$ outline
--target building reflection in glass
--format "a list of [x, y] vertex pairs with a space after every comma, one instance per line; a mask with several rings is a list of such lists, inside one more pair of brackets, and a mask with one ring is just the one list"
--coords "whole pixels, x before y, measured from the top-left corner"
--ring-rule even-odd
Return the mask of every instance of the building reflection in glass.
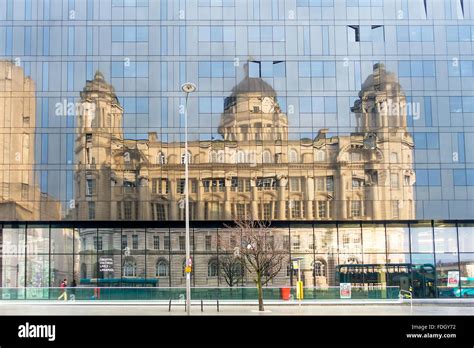
[[243, 219], [276, 220], [398, 220], [414, 218], [414, 201], [413, 140], [407, 129], [406, 97], [395, 75], [386, 71], [383, 64], [375, 64], [372, 73], [363, 84], [358, 98], [351, 109], [357, 120], [357, 130], [349, 135], [328, 136], [329, 129], [320, 129], [315, 139], [290, 140], [288, 134], [288, 116], [282, 111], [276, 91], [261, 78], [245, 77], [225, 100], [218, 131], [223, 139], [208, 141], [190, 141], [189, 154], [184, 154], [183, 143], [161, 141], [156, 133], [149, 133], [147, 140], [125, 139], [122, 128], [124, 111], [112, 85], [107, 83], [99, 71], [81, 93], [81, 112], [79, 116], [75, 149], [77, 168], [75, 176], [76, 190], [74, 219], [79, 220], [183, 220], [184, 179], [183, 162], [188, 159], [190, 164], [190, 181], [191, 219], [196, 220], [224, 220]]

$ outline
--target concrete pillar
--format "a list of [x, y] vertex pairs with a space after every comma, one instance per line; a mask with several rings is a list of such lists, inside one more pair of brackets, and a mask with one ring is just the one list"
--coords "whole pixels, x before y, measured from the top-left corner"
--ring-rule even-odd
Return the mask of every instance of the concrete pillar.
[[306, 206], [305, 209], [306, 215], [305, 220], [310, 220], [314, 219], [313, 202], [315, 198], [314, 195], [315, 190], [314, 185], [314, 178], [312, 177], [307, 177], [306, 182], [306, 194], [305, 192], [306, 199], [306, 203], [305, 201]]
[[232, 219], [231, 212], [231, 203], [230, 198], [231, 200], [231, 194], [230, 189], [231, 191], [232, 178], [226, 176], [225, 181], [225, 187], [224, 206], [224, 219], [226, 220], [230, 220]]
[[338, 190], [336, 195], [338, 204], [338, 217], [342, 220], [347, 218], [347, 207], [345, 199], [346, 181], [345, 174], [343, 169], [341, 169], [340, 168], [338, 178], [339, 176], [339, 185], [335, 184], [335, 188]]
[[258, 220], [259, 219], [258, 210], [258, 195], [256, 183], [256, 178], [252, 178], [251, 181], [251, 213], [254, 220]]
[[177, 220], [179, 219], [178, 210], [178, 201], [176, 191], [177, 187], [176, 180], [175, 178], [171, 178], [169, 179], [170, 185], [170, 204], [169, 213], [170, 211], [169, 218], [171, 220]]
[[197, 200], [195, 210], [196, 208], [196, 219], [199, 220], [204, 220], [204, 203], [205, 205], [203, 198], [204, 188], [202, 184], [201, 180], [197, 179], [198, 180], [197, 185]]
[[149, 220], [150, 218], [149, 209], [150, 211], [149, 183], [148, 178], [144, 177], [143, 177], [139, 179], [138, 198], [139, 196], [139, 219], [144, 220]]
[[278, 217], [276, 217], [280, 220], [285, 220], [286, 218], [285, 214], [286, 212], [286, 187], [288, 183], [288, 178], [283, 176], [279, 178], [278, 183], [278, 202], [277, 200], [278, 208]]

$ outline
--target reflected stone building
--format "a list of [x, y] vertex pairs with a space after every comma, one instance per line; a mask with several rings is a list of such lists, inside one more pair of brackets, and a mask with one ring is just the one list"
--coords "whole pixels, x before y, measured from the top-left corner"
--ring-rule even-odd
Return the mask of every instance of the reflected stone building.
[[107, 83], [99, 71], [81, 94], [82, 107], [76, 137], [76, 220], [184, 220], [184, 161], [188, 158], [190, 165], [190, 215], [192, 220], [228, 220], [239, 219], [282, 220], [382, 220], [414, 218], [413, 189], [415, 178], [413, 167], [413, 140], [406, 127], [406, 99], [395, 75], [387, 72], [382, 64], [376, 64], [372, 75], [367, 78], [352, 109], [357, 118], [357, 130], [350, 135], [328, 136], [328, 129], [321, 129], [314, 139], [288, 140], [288, 116], [282, 112], [274, 89], [262, 79], [245, 77], [225, 100], [219, 128], [222, 140], [190, 142], [188, 155], [184, 154], [184, 144], [160, 141], [156, 133], [149, 133], [147, 140], [124, 139], [122, 125], [124, 112], [112, 86]]
[[36, 118], [36, 98], [34, 81], [30, 78], [25, 76], [23, 69], [9, 61], [0, 61], [0, 219], [6, 221], [18, 220], [22, 221], [35, 220], [57, 220], [61, 218], [60, 204], [46, 193], [41, 192], [35, 174], [35, 146]]
[[[99, 71], [81, 92], [81, 105], [76, 138], [76, 220], [184, 220], [184, 161], [190, 160], [190, 214], [192, 220], [232, 220], [236, 219], [324, 221], [333, 220], [406, 220], [414, 218], [413, 191], [415, 176], [413, 169], [413, 139], [407, 130], [406, 99], [396, 76], [386, 71], [383, 64], [375, 64], [371, 75], [367, 78], [351, 111], [355, 113], [357, 124], [355, 132], [349, 135], [329, 136], [327, 129], [321, 129], [314, 139], [289, 140], [288, 116], [282, 112], [276, 91], [260, 78], [245, 77], [226, 99], [218, 130], [223, 140], [190, 142], [188, 155], [184, 154], [184, 144], [161, 142], [156, 133], [150, 133], [147, 140], [124, 139], [122, 127], [124, 111], [113, 88]], [[81, 243], [80, 279], [158, 279], [161, 286], [182, 286], [185, 281], [183, 270], [185, 243], [184, 230], [151, 229], [141, 230], [82, 229], [80, 233]], [[274, 241], [300, 259], [305, 285], [335, 286], [336, 264], [362, 264], [361, 236], [356, 229], [324, 229], [313, 239], [312, 228], [301, 229], [289, 238], [285, 229], [273, 229]], [[217, 239], [229, 242], [235, 238], [228, 232], [219, 233], [212, 229], [193, 229], [192, 241], [194, 256], [193, 283], [197, 286], [225, 285], [218, 260]], [[385, 250], [383, 227], [374, 229], [365, 245], [372, 245], [376, 253], [366, 256], [365, 264], [405, 263], [404, 257], [395, 255], [389, 260], [378, 250]], [[272, 285], [287, 285], [292, 271], [285, 264]], [[392, 245], [407, 243], [401, 228], [399, 239], [392, 239]], [[251, 285], [253, 280], [244, 278], [241, 285]], [[221, 257], [229, 251], [220, 250]]]

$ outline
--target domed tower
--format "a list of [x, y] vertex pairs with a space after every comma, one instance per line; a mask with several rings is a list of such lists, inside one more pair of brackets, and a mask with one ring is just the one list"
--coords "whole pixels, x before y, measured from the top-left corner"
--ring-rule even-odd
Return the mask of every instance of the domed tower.
[[225, 140], [236, 141], [254, 141], [277, 140], [286, 141], [288, 138], [288, 121], [287, 117], [281, 110], [275, 91], [270, 85], [260, 78], [256, 78], [248, 77], [248, 70], [246, 76], [237, 86], [234, 87], [230, 96], [225, 99], [223, 112], [218, 130]]
[[110, 212], [112, 149], [114, 141], [119, 143], [123, 142], [123, 132], [122, 128], [123, 110], [112, 86], [106, 82], [102, 73], [97, 71], [93, 80], [87, 82], [81, 94], [80, 107], [78, 108], [75, 152], [77, 169], [76, 174], [76, 193], [75, 206], [78, 219], [110, 219]]
[[366, 155], [365, 178], [366, 215], [374, 219], [411, 219], [415, 218], [414, 207], [414, 190], [415, 174], [413, 168], [413, 154], [414, 144], [413, 139], [407, 128], [407, 113], [406, 96], [395, 74], [388, 72], [383, 64], [374, 64], [373, 73], [365, 80], [359, 93], [359, 98], [351, 109], [355, 114], [357, 121], [357, 132], [362, 139], [362, 147]]

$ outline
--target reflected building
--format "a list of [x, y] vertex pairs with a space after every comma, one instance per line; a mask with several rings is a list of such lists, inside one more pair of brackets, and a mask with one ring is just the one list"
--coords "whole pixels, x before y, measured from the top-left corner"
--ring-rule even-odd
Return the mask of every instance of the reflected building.
[[357, 119], [357, 129], [350, 135], [328, 136], [328, 129], [321, 129], [314, 139], [290, 140], [288, 134], [288, 117], [281, 109], [276, 91], [263, 79], [246, 76], [225, 100], [218, 131], [223, 140], [203, 141], [190, 141], [188, 154], [184, 154], [184, 144], [177, 142], [165, 142], [159, 139], [156, 133], [149, 133], [147, 140], [124, 139], [122, 127], [124, 110], [117, 97], [114, 89], [99, 71], [81, 93], [81, 114], [78, 120], [75, 149], [77, 168], [75, 175], [76, 191], [76, 220], [155, 220], [164, 221], [184, 219], [184, 161], [190, 160], [190, 215], [192, 220], [225, 220], [242, 219], [275, 220], [371, 220], [414, 219], [413, 188], [415, 177], [413, 166], [413, 140], [407, 129], [406, 97], [395, 75], [385, 70], [384, 64], [376, 64], [371, 75], [366, 80], [352, 109]]
[[[357, 119], [357, 127], [351, 135], [329, 136], [327, 129], [321, 129], [314, 139], [289, 140], [288, 115], [282, 112], [276, 91], [261, 78], [245, 77], [225, 100], [218, 131], [223, 140], [189, 142], [189, 153], [185, 155], [183, 143], [161, 142], [156, 133], [150, 133], [148, 140], [125, 139], [122, 128], [124, 111], [113, 88], [98, 71], [81, 93], [81, 112], [78, 122], [75, 151], [77, 159], [76, 186], [76, 220], [154, 220], [163, 221], [184, 219], [184, 161], [190, 160], [190, 212], [192, 220], [229, 220], [238, 219], [323, 221], [334, 220], [406, 220], [414, 218], [413, 191], [415, 176], [413, 169], [413, 139], [407, 130], [406, 97], [395, 75], [386, 71], [384, 64], [374, 64], [372, 73], [363, 84], [358, 98], [351, 109]], [[160, 279], [161, 286], [179, 286], [184, 284], [184, 230], [166, 232], [155, 229], [150, 232], [126, 228], [122, 230], [106, 229], [81, 229], [81, 279]], [[336, 283], [336, 264], [363, 264], [362, 239], [356, 228], [328, 229], [311, 240], [312, 228], [292, 235], [291, 246], [286, 230], [273, 229], [275, 241], [294, 255], [301, 254], [303, 275], [306, 285], [328, 286]], [[233, 237], [225, 231], [219, 238], [211, 229], [194, 229], [192, 243], [195, 249], [194, 286], [222, 286], [222, 274], [218, 277], [217, 239], [229, 240]], [[385, 249], [385, 239], [376, 227], [364, 244], [378, 251], [363, 261], [372, 264], [386, 264], [386, 255], [377, 252]], [[292, 272], [285, 264], [273, 285], [286, 285]], [[106, 263], [114, 265], [113, 271], [103, 271]], [[392, 263], [403, 263], [405, 259], [393, 257]], [[251, 279], [242, 279], [242, 285], [252, 285]], [[399, 243], [403, 243], [406, 236], [400, 231]], [[146, 244], [154, 246], [148, 251]]]
[[23, 69], [9, 61], [0, 61], [0, 192], [0, 219], [6, 221], [18, 220], [22, 221], [35, 220], [59, 220], [61, 216], [59, 203], [41, 191], [35, 176], [35, 146], [36, 118], [36, 98], [34, 81], [29, 77], [25, 76]]

